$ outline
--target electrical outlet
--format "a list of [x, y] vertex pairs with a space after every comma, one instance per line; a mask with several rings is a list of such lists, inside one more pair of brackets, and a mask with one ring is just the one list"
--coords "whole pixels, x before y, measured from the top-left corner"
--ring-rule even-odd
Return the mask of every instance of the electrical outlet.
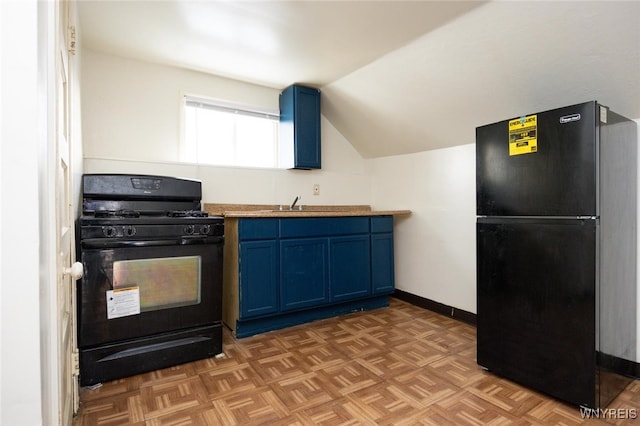
[[313, 187], [313, 195], [320, 195], [320, 185], [318, 184], [314, 184]]

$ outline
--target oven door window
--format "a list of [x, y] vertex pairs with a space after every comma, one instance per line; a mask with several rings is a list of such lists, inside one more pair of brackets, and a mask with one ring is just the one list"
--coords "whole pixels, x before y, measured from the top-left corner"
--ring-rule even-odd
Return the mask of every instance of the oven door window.
[[197, 244], [187, 245], [114, 248], [81, 248], [81, 257], [85, 270], [85, 276], [77, 282], [78, 308], [78, 342], [80, 347], [85, 347], [187, 328], [208, 325], [221, 320], [221, 308], [222, 244]]
[[142, 259], [115, 261], [113, 265], [113, 287], [115, 291], [125, 292], [129, 289], [137, 293], [139, 311], [143, 312], [199, 304], [201, 299], [201, 256], [185, 256], [177, 257]]

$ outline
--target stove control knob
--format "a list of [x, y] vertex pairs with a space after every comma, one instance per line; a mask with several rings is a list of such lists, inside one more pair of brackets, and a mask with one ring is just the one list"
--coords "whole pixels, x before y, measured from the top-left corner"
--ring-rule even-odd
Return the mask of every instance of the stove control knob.
[[135, 235], [136, 233], [136, 228], [133, 226], [124, 226], [123, 229], [123, 234], [128, 237], [131, 237]]
[[200, 234], [209, 234], [210, 230], [210, 226], [209, 224], [205, 224], [200, 227]]
[[184, 229], [185, 234], [190, 235], [191, 235], [195, 232], [195, 228], [194, 225], [186, 225]]
[[117, 231], [115, 227], [111, 226], [105, 226], [102, 228], [103, 234], [106, 237], [113, 237], [117, 236]]

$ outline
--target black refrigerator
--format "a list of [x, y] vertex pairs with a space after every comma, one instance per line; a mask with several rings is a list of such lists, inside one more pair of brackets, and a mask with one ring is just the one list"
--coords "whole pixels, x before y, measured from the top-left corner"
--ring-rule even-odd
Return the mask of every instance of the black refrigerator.
[[637, 124], [594, 101], [548, 111], [533, 113], [476, 128], [477, 275], [477, 363], [491, 372], [572, 404], [593, 408], [604, 408], [627, 384], [626, 371], [636, 358], [636, 320]]

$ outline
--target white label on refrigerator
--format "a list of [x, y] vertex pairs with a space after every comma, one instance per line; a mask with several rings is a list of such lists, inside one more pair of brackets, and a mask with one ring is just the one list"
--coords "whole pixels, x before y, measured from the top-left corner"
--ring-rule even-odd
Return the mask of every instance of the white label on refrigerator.
[[606, 107], [602, 106], [600, 106], [600, 122], [607, 124], [607, 118], [608, 110]]
[[108, 290], [106, 293], [107, 315], [108, 319], [111, 319], [140, 314], [140, 294], [139, 287], [130, 287], [126, 288], [113, 290]]

